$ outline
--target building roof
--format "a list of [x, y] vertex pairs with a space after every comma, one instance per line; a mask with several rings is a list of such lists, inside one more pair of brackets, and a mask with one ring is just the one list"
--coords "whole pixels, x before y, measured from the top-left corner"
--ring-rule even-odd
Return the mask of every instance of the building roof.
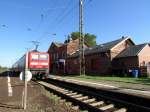
[[53, 46], [57, 47], [61, 47], [63, 44], [64, 43], [52, 42], [50, 46], [51, 47], [49, 47], [47, 52], [49, 52]]
[[[128, 38], [129, 37], [123, 37], [121, 38], [120, 38], [116, 40], [105, 43], [98, 45], [95, 46], [88, 49], [87, 52], [88, 53], [102, 52], [104, 52], [108, 51], [122, 41]], [[86, 50], [85, 51], [86, 53]]]
[[54, 42], [52, 43], [58, 47], [60, 47], [65, 44], [62, 43]]
[[[74, 40], [70, 40], [69, 42], [65, 43], [52, 42], [47, 52], [48, 52], [52, 51], [51, 52], [56, 50], [52, 48], [55, 46], [57, 48], [59, 48], [65, 46], [71, 45], [75, 42], [78, 42], [80, 40], [78, 39]], [[86, 47], [86, 46], [85, 45], [85, 47]]]
[[[110, 50], [111, 49], [124, 40], [129, 39], [128, 37], [124, 37], [120, 38], [116, 40], [105, 43], [99, 45], [93, 46], [95, 47], [86, 48], [85, 51], [85, 55], [95, 53], [102, 52], [106, 52]], [[79, 52], [77, 52], [72, 55], [71, 56], [71, 57], [75, 57], [79, 55]], [[134, 44], [132, 41], [132, 40], [130, 41]]]
[[137, 56], [139, 53], [147, 44], [139, 44], [141, 45], [137, 45], [131, 46], [126, 49], [119, 54], [116, 58], [129, 57], [133, 56]]

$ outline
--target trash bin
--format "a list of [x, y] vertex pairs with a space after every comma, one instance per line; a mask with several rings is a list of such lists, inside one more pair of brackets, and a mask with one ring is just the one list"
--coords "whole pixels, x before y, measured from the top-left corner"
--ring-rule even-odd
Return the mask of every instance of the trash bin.
[[132, 76], [136, 78], [138, 78], [138, 74], [139, 76], [138, 71], [139, 70], [132, 70]]

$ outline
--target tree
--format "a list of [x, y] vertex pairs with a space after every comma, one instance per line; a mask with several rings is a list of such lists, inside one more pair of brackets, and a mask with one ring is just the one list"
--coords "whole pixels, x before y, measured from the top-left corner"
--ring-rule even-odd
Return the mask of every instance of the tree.
[[[92, 34], [88, 33], [86, 33], [84, 34], [85, 44], [90, 47], [97, 45], [96, 44], [96, 36]], [[80, 37], [80, 33], [78, 32], [72, 32], [70, 36], [73, 40], [75, 40], [79, 38]]]
[[5, 67], [4, 67], [0, 65], [0, 73], [4, 72], [9, 68]]

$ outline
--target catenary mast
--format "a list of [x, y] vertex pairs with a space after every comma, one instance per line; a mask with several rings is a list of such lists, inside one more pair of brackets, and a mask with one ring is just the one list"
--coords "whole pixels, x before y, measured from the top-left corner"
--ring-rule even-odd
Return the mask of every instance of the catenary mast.
[[83, 27], [83, 0], [79, 0], [79, 30], [80, 34], [79, 41], [79, 55], [80, 69], [80, 75], [85, 75], [85, 64], [84, 49], [84, 42]]

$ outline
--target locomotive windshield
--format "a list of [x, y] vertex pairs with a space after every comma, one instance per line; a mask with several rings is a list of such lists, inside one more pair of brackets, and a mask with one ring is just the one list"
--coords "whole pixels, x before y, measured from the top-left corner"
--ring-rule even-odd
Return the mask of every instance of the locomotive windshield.
[[39, 54], [39, 60], [47, 60], [48, 59], [48, 55], [46, 54]]
[[47, 60], [48, 59], [48, 55], [46, 54], [32, 54], [31, 56], [32, 60]]
[[32, 54], [31, 56], [32, 60], [38, 60], [38, 54]]

